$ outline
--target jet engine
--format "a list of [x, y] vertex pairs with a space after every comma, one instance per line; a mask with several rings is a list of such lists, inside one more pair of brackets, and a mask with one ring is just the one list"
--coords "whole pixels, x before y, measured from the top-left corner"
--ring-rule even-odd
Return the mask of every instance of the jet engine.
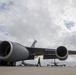
[[12, 62], [23, 60], [26, 60], [29, 56], [29, 51], [23, 46], [17, 43], [8, 41], [2, 41], [0, 44], [0, 60], [2, 60]]
[[55, 50], [57, 58], [60, 60], [66, 60], [68, 56], [68, 52], [66, 48], [67, 47], [61, 46], [59, 47], [58, 47], [56, 51]]

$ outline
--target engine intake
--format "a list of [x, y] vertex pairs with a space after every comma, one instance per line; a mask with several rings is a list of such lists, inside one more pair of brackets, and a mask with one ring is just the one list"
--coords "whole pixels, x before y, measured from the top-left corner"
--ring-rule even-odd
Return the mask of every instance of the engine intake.
[[68, 56], [68, 52], [66, 48], [67, 47], [61, 46], [59, 47], [58, 47], [56, 51], [56, 55], [59, 60], [66, 60]]
[[2, 42], [0, 45], [0, 56], [3, 57], [8, 55], [10, 51], [11, 47], [10, 49], [10, 43], [6, 41], [7, 42]]

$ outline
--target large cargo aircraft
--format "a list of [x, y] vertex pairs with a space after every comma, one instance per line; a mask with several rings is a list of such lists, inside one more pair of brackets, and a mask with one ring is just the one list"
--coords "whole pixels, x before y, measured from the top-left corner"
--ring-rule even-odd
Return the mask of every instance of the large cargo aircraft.
[[7, 41], [1, 41], [0, 44], [0, 65], [2, 66], [6, 65], [4, 66], [15, 66], [17, 61], [21, 61], [34, 59], [35, 56], [43, 55], [43, 59], [53, 59], [66, 60], [68, 57], [68, 55], [75, 55], [76, 53], [76, 51], [68, 50], [67, 49], [67, 48], [63, 46], [59, 46], [57, 49], [43, 48], [37, 48], [33, 46], [31, 47], [27, 47], [15, 42]]

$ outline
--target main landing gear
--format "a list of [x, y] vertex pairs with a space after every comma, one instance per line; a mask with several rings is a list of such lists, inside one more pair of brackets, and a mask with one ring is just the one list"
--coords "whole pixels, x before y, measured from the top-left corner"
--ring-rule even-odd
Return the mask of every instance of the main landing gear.
[[0, 61], [0, 66], [16, 66], [16, 62], [9, 62], [1, 60]]

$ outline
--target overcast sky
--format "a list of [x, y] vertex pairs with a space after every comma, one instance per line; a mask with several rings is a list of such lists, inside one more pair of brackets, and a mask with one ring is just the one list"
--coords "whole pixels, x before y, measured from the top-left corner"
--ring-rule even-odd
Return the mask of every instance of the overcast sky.
[[[0, 40], [8, 40], [17, 42], [27, 46], [31, 46], [32, 42], [33, 42], [34, 38], [38, 41], [36, 45], [36, 47], [54, 48], [58, 48], [57, 47], [62, 45], [66, 47], [68, 48], [66, 49], [69, 49], [76, 50], [76, 0], [0, 0]], [[71, 56], [73, 57], [68, 57], [70, 58], [65, 61], [67, 61], [71, 60], [72, 62], [75, 61], [76, 61], [75, 56]]]

